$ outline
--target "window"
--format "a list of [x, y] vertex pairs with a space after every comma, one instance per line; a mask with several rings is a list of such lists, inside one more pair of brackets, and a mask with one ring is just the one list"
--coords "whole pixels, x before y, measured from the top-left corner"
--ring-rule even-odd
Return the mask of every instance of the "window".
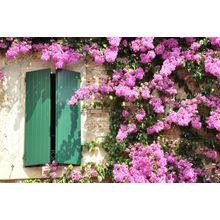
[[46, 69], [44, 70], [34, 71], [26, 73], [26, 89], [25, 122], [25, 138], [24, 161], [24, 166], [36, 166], [51, 162], [52, 160], [56, 160], [60, 164], [70, 164], [79, 165], [81, 160], [81, 151], [80, 108], [80, 104], [73, 107], [68, 105], [67, 103], [71, 96], [80, 86], [80, 73], [64, 70], [58, 70], [55, 74], [51, 74], [51, 69]]

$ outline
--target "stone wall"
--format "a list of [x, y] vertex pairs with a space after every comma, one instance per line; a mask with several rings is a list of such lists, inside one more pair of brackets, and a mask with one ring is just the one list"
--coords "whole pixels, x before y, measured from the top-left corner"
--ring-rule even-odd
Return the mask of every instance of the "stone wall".
[[[0, 82], [0, 120], [1, 118], [0, 127], [0, 180], [35, 178], [41, 177], [41, 167], [25, 168], [23, 166], [24, 140], [25, 108], [25, 76], [26, 72], [42, 69], [51, 68], [52, 71], [55, 71], [54, 67], [51, 62], [43, 63], [40, 58], [40, 54], [32, 53], [29, 55], [21, 56], [14, 60], [8, 60], [3, 57], [0, 57], [0, 69], [8, 75]], [[102, 141], [108, 132], [109, 122], [109, 115], [107, 111], [99, 109], [91, 109], [87, 110], [82, 110], [81, 115], [81, 139], [83, 144], [93, 140]], [[105, 75], [105, 70], [103, 66], [97, 65], [87, 58], [83, 58], [76, 64], [66, 65], [64, 69], [80, 72], [81, 76], [81, 85], [86, 85], [95, 83], [99, 83], [101, 78]], [[82, 163], [89, 162], [87, 161], [100, 162], [105, 158], [106, 154], [102, 149], [97, 148], [94, 152], [83, 151]]]

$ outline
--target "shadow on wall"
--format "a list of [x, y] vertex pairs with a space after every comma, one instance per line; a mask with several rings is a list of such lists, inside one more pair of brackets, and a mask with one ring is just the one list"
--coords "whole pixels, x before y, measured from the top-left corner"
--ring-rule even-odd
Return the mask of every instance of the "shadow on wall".
[[[6, 76], [0, 80], [0, 106], [1, 108], [5, 108], [12, 109], [15, 103], [19, 101], [20, 95], [21, 95], [19, 91], [20, 87], [20, 78], [21, 76], [14, 73], [6, 73]], [[20, 108], [20, 105], [19, 106]]]
[[[4, 133], [4, 137], [7, 139], [15, 133], [12, 132], [16, 132], [20, 130], [21, 124], [24, 114], [24, 94], [22, 88], [23, 82], [22, 84], [22, 79], [21, 68], [15, 68], [11, 69], [11, 67], [2, 70], [7, 74], [4, 78], [0, 80], [0, 111], [2, 110], [4, 114], [5, 112], [4, 120], [5, 126], [5, 130], [1, 131]], [[14, 141], [18, 140], [20, 138], [15, 136]], [[8, 130], [11, 133], [7, 133]], [[12, 146], [15, 147], [19, 147], [17, 146]]]
[[[14, 131], [16, 131], [20, 129], [21, 123], [22, 118], [25, 117], [25, 106], [26, 100], [25, 102], [26, 87], [25, 78], [26, 77], [22, 76], [21, 71], [19, 71], [20, 75], [13, 73], [7, 74], [6, 78], [1, 81], [0, 82], [0, 107], [9, 109], [9, 112], [13, 107], [16, 103], [17, 105], [15, 112], [16, 116], [14, 123]], [[41, 81], [35, 80], [34, 83], [31, 83], [32, 89], [30, 94], [27, 95], [36, 97], [32, 100], [30, 107], [29, 105], [30, 110], [26, 116], [27, 118], [25, 119], [29, 120], [31, 117], [39, 100], [43, 102], [47, 99], [46, 95], [46, 91], [45, 88], [40, 90], [36, 89], [40, 86]]]
[[1, 78], [3, 79], [0, 79], [0, 110], [6, 106], [6, 96], [5, 91], [6, 89], [4, 84], [5, 78]]

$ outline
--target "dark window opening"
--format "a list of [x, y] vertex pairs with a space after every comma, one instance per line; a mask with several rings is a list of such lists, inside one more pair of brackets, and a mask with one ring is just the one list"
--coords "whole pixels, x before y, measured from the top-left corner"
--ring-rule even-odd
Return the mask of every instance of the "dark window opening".
[[50, 129], [51, 134], [51, 138], [50, 155], [50, 161], [53, 162], [51, 161], [55, 160], [55, 141], [56, 125], [56, 79], [55, 74], [51, 74], [51, 78], [50, 76], [51, 82], [51, 120], [50, 118], [51, 122]]

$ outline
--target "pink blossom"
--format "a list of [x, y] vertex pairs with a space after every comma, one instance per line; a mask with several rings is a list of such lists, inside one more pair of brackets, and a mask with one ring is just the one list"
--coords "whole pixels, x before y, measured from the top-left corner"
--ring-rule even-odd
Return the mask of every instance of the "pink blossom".
[[159, 114], [159, 113], [163, 113], [164, 112], [164, 108], [162, 104], [162, 100], [160, 98], [156, 97], [152, 97], [150, 101], [150, 104], [153, 105], [154, 109], [155, 112]]
[[52, 60], [56, 68], [62, 68], [65, 64], [70, 63], [75, 63], [79, 60], [81, 56], [79, 53], [68, 47], [61, 47], [63, 46], [57, 43], [52, 43], [51, 45], [47, 47], [42, 50], [42, 55], [41, 59], [44, 61]]
[[220, 58], [213, 58], [209, 56], [207, 58], [206, 56], [205, 63], [205, 71], [217, 77], [218, 78], [220, 78]]
[[128, 44], [127, 40], [124, 39], [122, 42], [123, 46], [126, 47], [128, 46]]
[[134, 124], [128, 124], [127, 131], [129, 133], [136, 133], [138, 130], [137, 126]]
[[148, 87], [146, 85], [145, 88], [142, 92], [141, 95], [143, 99], [147, 100], [150, 96], [150, 92]]
[[1, 71], [0, 72], [0, 78], [1, 80], [4, 76], [5, 78], [5, 73]]
[[206, 154], [207, 157], [212, 159], [216, 159], [217, 157], [217, 152], [214, 150], [209, 150]]
[[95, 63], [98, 64], [104, 63], [105, 60], [103, 56], [96, 55], [95, 58]]
[[50, 175], [51, 178], [55, 179], [57, 175], [56, 172], [51, 172]]
[[201, 45], [199, 43], [195, 42], [191, 45], [192, 50], [196, 50], [200, 48]]
[[210, 115], [206, 120], [206, 122], [208, 126], [208, 128], [213, 129], [217, 129], [215, 130], [220, 131], [220, 108], [218, 108], [214, 111], [212, 111], [211, 110]]
[[127, 177], [128, 179], [129, 173], [127, 166], [124, 164], [116, 164], [114, 167], [113, 173], [115, 181], [118, 182], [122, 182], [126, 181]]
[[135, 77], [140, 80], [142, 80], [144, 75], [144, 70], [141, 68], [137, 68], [135, 71]]
[[109, 62], [114, 62], [117, 57], [118, 53], [118, 49], [116, 48], [108, 48], [104, 50], [104, 56], [106, 61]]
[[118, 82], [121, 78], [122, 80], [123, 72], [122, 70], [121, 70], [114, 70], [114, 75], [113, 73], [112, 80], [114, 82]]
[[137, 111], [135, 116], [138, 122], [141, 122], [144, 118], [146, 114], [147, 113], [143, 110], [139, 110]]
[[127, 129], [125, 125], [121, 125], [117, 135], [116, 138], [118, 141], [121, 141], [125, 139], [126, 137], [127, 139], [128, 133], [126, 130]]
[[220, 37], [210, 37], [209, 39], [212, 45], [216, 46], [220, 46]]
[[90, 50], [90, 46], [88, 44], [84, 44], [86, 45], [83, 45], [83, 50], [87, 52]]
[[150, 37], [144, 37], [142, 38], [137, 38], [131, 42], [131, 43], [130, 47], [132, 51], [136, 52], [140, 51], [142, 52], [146, 52], [146, 51], [154, 48], [153, 42], [154, 38]]
[[158, 133], [164, 129], [164, 122], [163, 121], [159, 121], [157, 122], [153, 125], [147, 128], [147, 133], [149, 134]]
[[155, 49], [155, 53], [158, 55], [159, 55], [163, 54], [165, 50], [165, 46], [162, 44], [158, 44]]
[[199, 117], [195, 117], [197, 118], [193, 118], [191, 122], [192, 123], [192, 127], [196, 129], [200, 129], [202, 125], [200, 121], [199, 122]]
[[147, 54], [142, 53], [140, 56], [141, 62], [145, 64], [149, 63], [150, 62], [154, 59], [156, 55], [154, 51], [152, 50], [151, 50], [147, 52]]
[[120, 43], [121, 39], [120, 37], [108, 37], [107, 39], [110, 45], [110, 46], [114, 47], [118, 47]]
[[0, 42], [0, 48], [4, 48], [3, 49], [7, 47], [5, 43], [4, 42]]
[[185, 39], [188, 45], [189, 44], [193, 44], [191, 43], [195, 42], [196, 39], [193, 37], [186, 37]]
[[81, 180], [83, 177], [81, 174], [81, 172], [77, 170], [73, 170], [71, 173], [71, 177], [73, 181], [77, 181], [77, 182]]
[[[115, 164], [114, 167], [113, 172], [114, 178], [116, 182], [134, 182], [138, 183], [155, 182], [166, 182], [166, 174], [167, 170], [166, 166], [167, 164], [165, 156], [159, 144], [156, 144], [155, 142], [148, 146], [141, 146], [139, 143], [135, 144], [133, 150], [130, 151], [129, 156], [132, 159], [130, 167], [124, 164]], [[155, 167], [159, 167], [156, 170]]]
[[9, 41], [13, 41], [13, 37], [6, 37], [6, 40]]
[[127, 110], [123, 110], [122, 113], [122, 115], [126, 120], [129, 116], [129, 112]]
[[15, 43], [13, 43], [6, 53], [6, 57], [9, 59], [13, 59], [18, 55], [19, 51], [19, 45]]

